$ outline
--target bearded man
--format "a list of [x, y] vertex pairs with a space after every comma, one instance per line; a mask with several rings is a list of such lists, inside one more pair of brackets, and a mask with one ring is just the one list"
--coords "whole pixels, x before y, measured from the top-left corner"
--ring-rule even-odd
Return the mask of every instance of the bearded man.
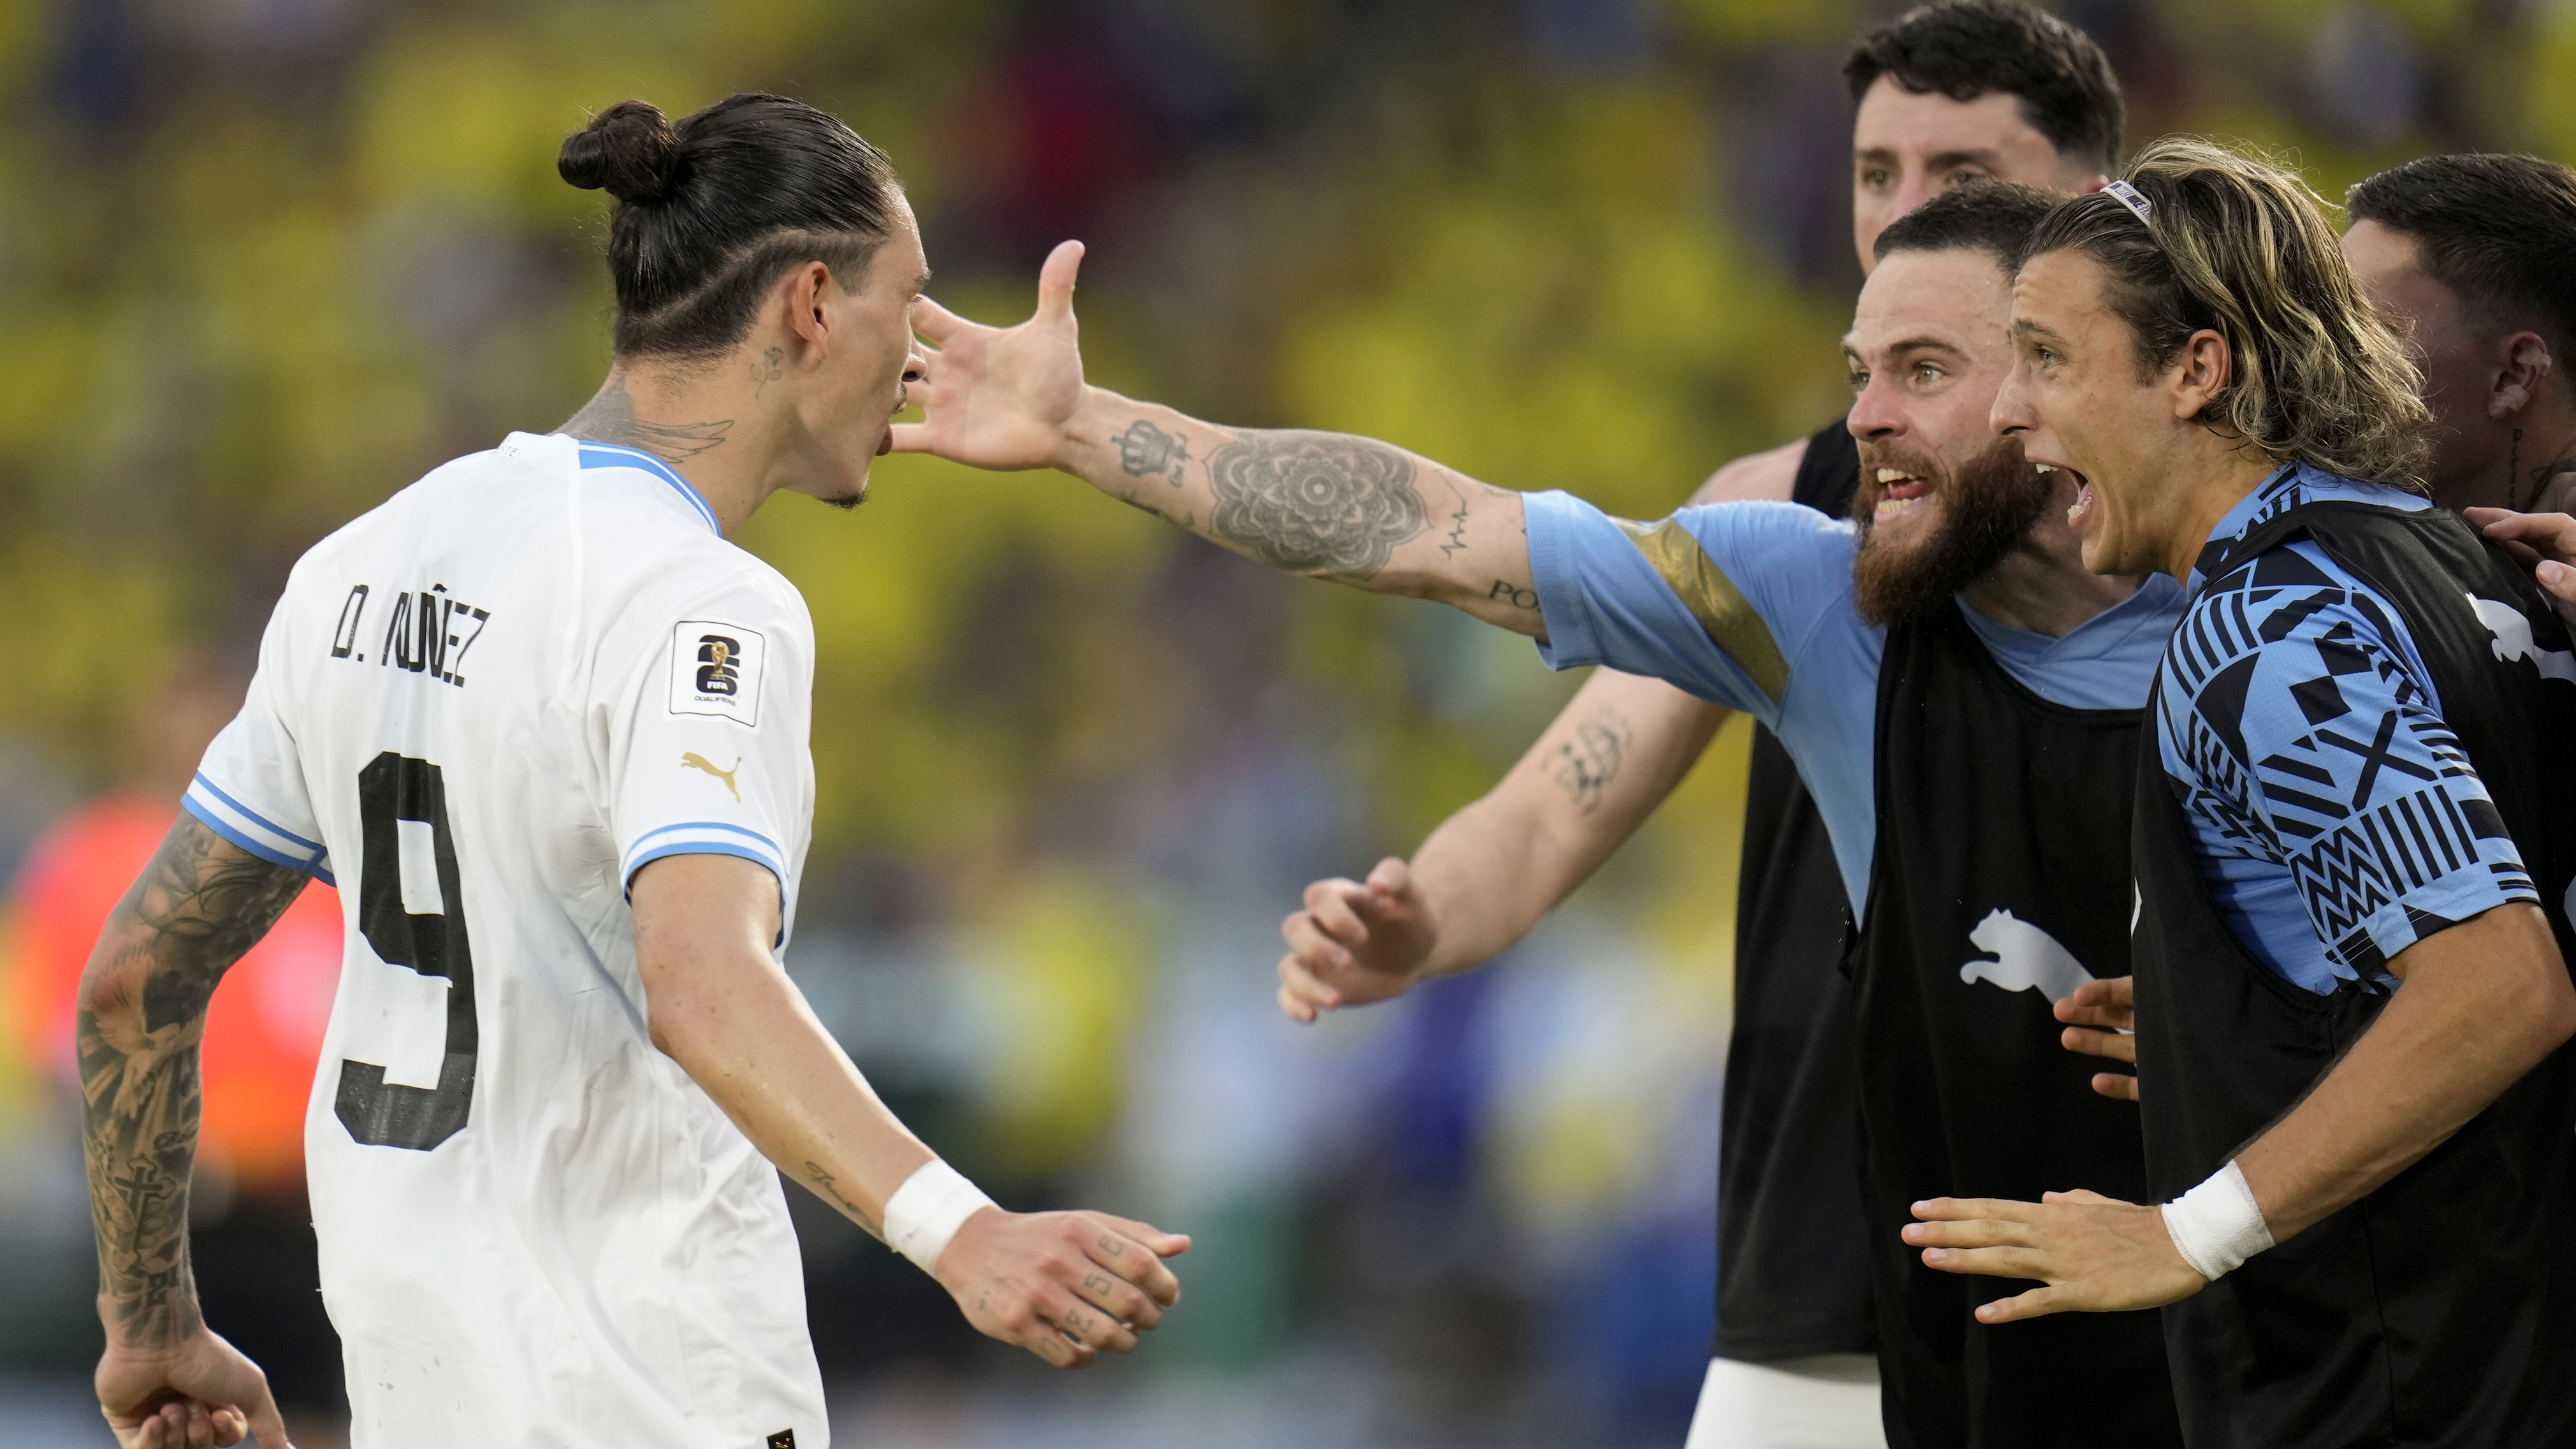
[[[895, 446], [993, 468], [1053, 466], [1282, 570], [1441, 601], [1536, 639], [1555, 667], [1602, 663], [1753, 714], [1778, 734], [1820, 804], [1860, 930], [1851, 961], [1884, 1414], [1892, 1444], [1987, 1448], [2063, 1444], [2075, 1424], [2092, 1446], [2180, 1443], [2154, 1314], [2059, 1318], [2000, 1333], [1976, 1321], [1975, 1308], [2007, 1290], [1928, 1270], [1898, 1236], [1919, 1199], [1965, 1193], [2033, 1194], [2079, 1178], [2143, 1186], [2143, 1151], [2134, 1109], [2096, 1092], [2085, 1064], [2057, 1048], [2051, 1002], [2092, 977], [2126, 974], [2131, 895], [2126, 832], [2142, 708], [2180, 597], [2172, 581], [2090, 575], [2066, 517], [2073, 486], [2035, 472], [1986, 422], [2011, 362], [2009, 268], [2055, 197], [2025, 187], [1980, 183], [1943, 195], [1886, 229], [1845, 346], [1857, 396], [1848, 424], [1864, 467], [1851, 523], [1770, 501], [1694, 506], [1654, 526], [1617, 521], [1569, 495], [1498, 490], [1383, 443], [1344, 435], [1223, 428], [1083, 385], [1069, 300], [1079, 252], [1069, 243], [1048, 260], [1033, 321], [998, 332], [921, 303], [914, 322], [937, 350], [915, 395], [928, 421], [898, 428]], [[1141, 429], [1183, 441], [1178, 473], [1125, 467], [1119, 441]]]

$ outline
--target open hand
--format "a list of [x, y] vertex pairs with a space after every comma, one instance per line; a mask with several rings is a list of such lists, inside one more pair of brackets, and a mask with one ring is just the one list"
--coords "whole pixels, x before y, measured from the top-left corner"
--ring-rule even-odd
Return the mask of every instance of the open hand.
[[1013, 1214], [988, 1206], [970, 1216], [938, 1256], [934, 1276], [949, 1290], [978, 1332], [1021, 1347], [1061, 1369], [1084, 1368], [1102, 1351], [1128, 1353], [1180, 1298], [1179, 1282], [1161, 1260], [1187, 1251], [1191, 1239], [1108, 1214], [1084, 1211]]
[[1060, 242], [1041, 267], [1036, 313], [1020, 325], [1000, 329], [967, 320], [925, 297], [913, 303], [912, 326], [927, 345], [927, 369], [909, 387], [909, 398], [925, 412], [923, 423], [893, 425], [891, 447], [896, 452], [926, 452], [983, 469], [1014, 470], [1057, 466], [1066, 444], [1064, 428], [1086, 392], [1071, 297], [1084, 249], [1079, 241]]
[[[2071, 995], [2054, 1003], [2053, 1012], [2057, 1020], [2070, 1024], [2060, 1037], [2065, 1050], [2135, 1065], [2134, 977], [2127, 976], [2089, 981]], [[2107, 1097], [2135, 1102], [2139, 1099], [2138, 1079], [2133, 1072], [2098, 1072], [2090, 1082], [2094, 1091]]]
[[248, 1436], [264, 1449], [292, 1449], [262, 1370], [221, 1337], [201, 1327], [192, 1336], [169, 1348], [141, 1349], [110, 1344], [95, 1374], [95, 1387], [107, 1422], [122, 1449], [172, 1449], [238, 1445]]
[[1305, 908], [1286, 917], [1281, 931], [1290, 949], [1278, 964], [1278, 1001], [1285, 1015], [1304, 1024], [1314, 1022], [1320, 1012], [1393, 998], [1410, 988], [1438, 937], [1427, 902], [1404, 861], [1390, 856], [1377, 865], [1364, 883], [1338, 878], [1315, 882], [1305, 892]]
[[1925, 1265], [1945, 1272], [2040, 1280], [2046, 1286], [1979, 1306], [1975, 1315], [1981, 1323], [1998, 1324], [2064, 1311], [2108, 1312], [2158, 1307], [2194, 1295], [2208, 1283], [2176, 1250], [2159, 1208], [2126, 1203], [2087, 1190], [2045, 1193], [2040, 1204], [1988, 1199], [1936, 1199], [1914, 1204], [1915, 1223], [1902, 1228], [1903, 1240], [1921, 1248]]
[[2532, 572], [2536, 582], [2550, 596], [2554, 607], [2571, 628], [2576, 628], [2576, 565], [2576, 525], [2576, 518], [2566, 513], [2520, 513], [2494, 508], [2469, 508], [2462, 512], [2467, 521]]

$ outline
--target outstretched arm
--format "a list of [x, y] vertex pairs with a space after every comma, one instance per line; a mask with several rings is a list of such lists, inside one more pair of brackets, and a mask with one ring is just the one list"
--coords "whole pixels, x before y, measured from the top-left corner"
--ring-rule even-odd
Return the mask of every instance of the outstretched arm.
[[270, 929], [307, 883], [308, 876], [241, 851], [190, 815], [182, 814], [143, 873], [107, 921], [81, 980], [76, 1029], [87, 1166], [100, 1266], [99, 1309], [108, 1342], [95, 1381], [107, 1421], [122, 1445], [235, 1444], [248, 1432], [267, 1449], [286, 1449], [286, 1435], [260, 1369], [207, 1328], [200, 1314], [189, 1256], [188, 1203], [201, 1115], [199, 1048], [211, 995], [225, 972]]
[[[1361, 883], [1339, 878], [1314, 883], [1282, 929], [1290, 949], [1278, 964], [1280, 1008], [1293, 1019], [1310, 1023], [1323, 1011], [1392, 998], [1422, 979], [1472, 969], [1514, 944], [1601, 865], [1660, 804], [1694, 764], [1730, 711], [1654, 679], [1597, 669], [1507, 776], [1490, 793], [1451, 816], [1427, 838], [1409, 863], [1390, 856]], [[1716, 471], [1690, 498], [1690, 504], [1789, 500], [1806, 443], [1802, 440], [1735, 460]]]
[[1346, 434], [1235, 428], [1208, 423], [1084, 383], [1071, 298], [1082, 249], [1068, 241], [1042, 267], [1037, 313], [1018, 327], [994, 328], [966, 320], [925, 299], [916, 305], [913, 323], [934, 352], [913, 394], [926, 421], [894, 427], [894, 450], [927, 452], [990, 469], [1059, 468], [1130, 504], [1283, 571], [1444, 602], [1518, 633], [1545, 637], [1528, 558], [1521, 497], [1382, 442]]
[[1336, 878], [1309, 886], [1303, 908], [1282, 923], [1289, 950], [1279, 963], [1281, 1009], [1296, 1021], [1312, 1022], [1319, 1011], [1388, 999], [1421, 979], [1471, 969], [1515, 943], [1626, 840], [1687, 772], [1730, 711], [1653, 680], [1602, 669], [1594, 675], [1501, 783], [1436, 828], [1409, 863], [1389, 857], [1363, 883]]
[[[776, 879], [758, 864], [724, 855], [676, 855], [655, 860], [637, 872], [632, 885], [639, 962], [653, 1041], [695, 1079], [772, 1163], [871, 1234], [886, 1239], [886, 1204], [934, 1155], [888, 1110], [812, 1013], [769, 949], [779, 925]], [[1065, 1368], [1083, 1367], [1100, 1351], [1128, 1352], [1177, 1300], [1180, 1285], [1160, 1260], [1186, 1250], [1188, 1238], [1092, 1211], [1012, 1214], [990, 1206], [974, 1210], [928, 1266], [978, 1330]]]

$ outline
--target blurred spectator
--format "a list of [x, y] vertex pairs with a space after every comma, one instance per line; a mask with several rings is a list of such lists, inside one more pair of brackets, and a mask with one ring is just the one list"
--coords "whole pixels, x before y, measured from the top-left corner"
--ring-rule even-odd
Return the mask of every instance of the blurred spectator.
[[[316, 882], [226, 976], [212, 999], [201, 1049], [204, 1098], [202, 1134], [192, 1201], [197, 1276], [209, 1317], [266, 1368], [283, 1404], [326, 1412], [341, 1402], [338, 1343], [320, 1306], [312, 1236], [304, 1205], [303, 1120], [338, 976], [343, 929], [335, 891]], [[106, 918], [140, 876], [179, 812], [177, 802], [207, 744], [240, 704], [244, 680], [210, 669], [183, 669], [145, 717], [127, 784], [72, 811], [36, 840], [9, 893], [0, 968], [19, 1054], [71, 1104], [79, 1100], [74, 1031], [78, 981]]]

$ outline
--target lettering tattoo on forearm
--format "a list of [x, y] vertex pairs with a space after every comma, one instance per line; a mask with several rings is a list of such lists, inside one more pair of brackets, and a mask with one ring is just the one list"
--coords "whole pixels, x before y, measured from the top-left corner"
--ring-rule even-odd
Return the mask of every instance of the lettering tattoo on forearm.
[[1206, 462], [1215, 501], [1208, 532], [1279, 568], [1296, 573], [1368, 580], [1385, 567], [1397, 546], [1423, 534], [1429, 526], [1412, 459], [1396, 448], [1354, 436], [1301, 430], [1244, 431], [1215, 451]]
[[1160, 475], [1175, 489], [1184, 486], [1184, 465], [1189, 458], [1185, 434], [1166, 433], [1146, 420], [1138, 419], [1124, 432], [1112, 440], [1119, 449], [1122, 472], [1130, 476]]
[[880, 1227], [876, 1221], [838, 1191], [835, 1176], [816, 1162], [809, 1160], [803, 1164], [808, 1178], [817, 1188], [865, 1231], [882, 1242], [884, 1238]]
[[623, 375], [614, 373], [600, 391], [557, 431], [576, 438], [633, 447], [675, 464], [720, 446], [736, 420], [730, 419], [674, 424], [639, 421]]
[[1507, 580], [1497, 579], [1493, 583], [1486, 598], [1505, 601], [1520, 609], [1535, 612], [1540, 611], [1540, 601], [1535, 589], [1517, 586]]
[[308, 882], [303, 873], [251, 857], [184, 814], [106, 924], [105, 936], [121, 943], [109, 970], [118, 998], [101, 1003], [85, 983], [76, 1019], [76, 1050], [83, 1095], [85, 1151], [101, 1276], [115, 1335], [129, 1346], [163, 1347], [185, 1340], [201, 1326], [186, 1240], [188, 1197], [201, 1114], [200, 1042], [209, 999], [225, 970], [263, 936]]
[[1574, 727], [1574, 736], [1558, 747], [1552, 766], [1553, 777], [1581, 813], [1588, 814], [1597, 809], [1606, 790], [1620, 772], [1632, 736], [1626, 720], [1614, 711], [1605, 709]]

